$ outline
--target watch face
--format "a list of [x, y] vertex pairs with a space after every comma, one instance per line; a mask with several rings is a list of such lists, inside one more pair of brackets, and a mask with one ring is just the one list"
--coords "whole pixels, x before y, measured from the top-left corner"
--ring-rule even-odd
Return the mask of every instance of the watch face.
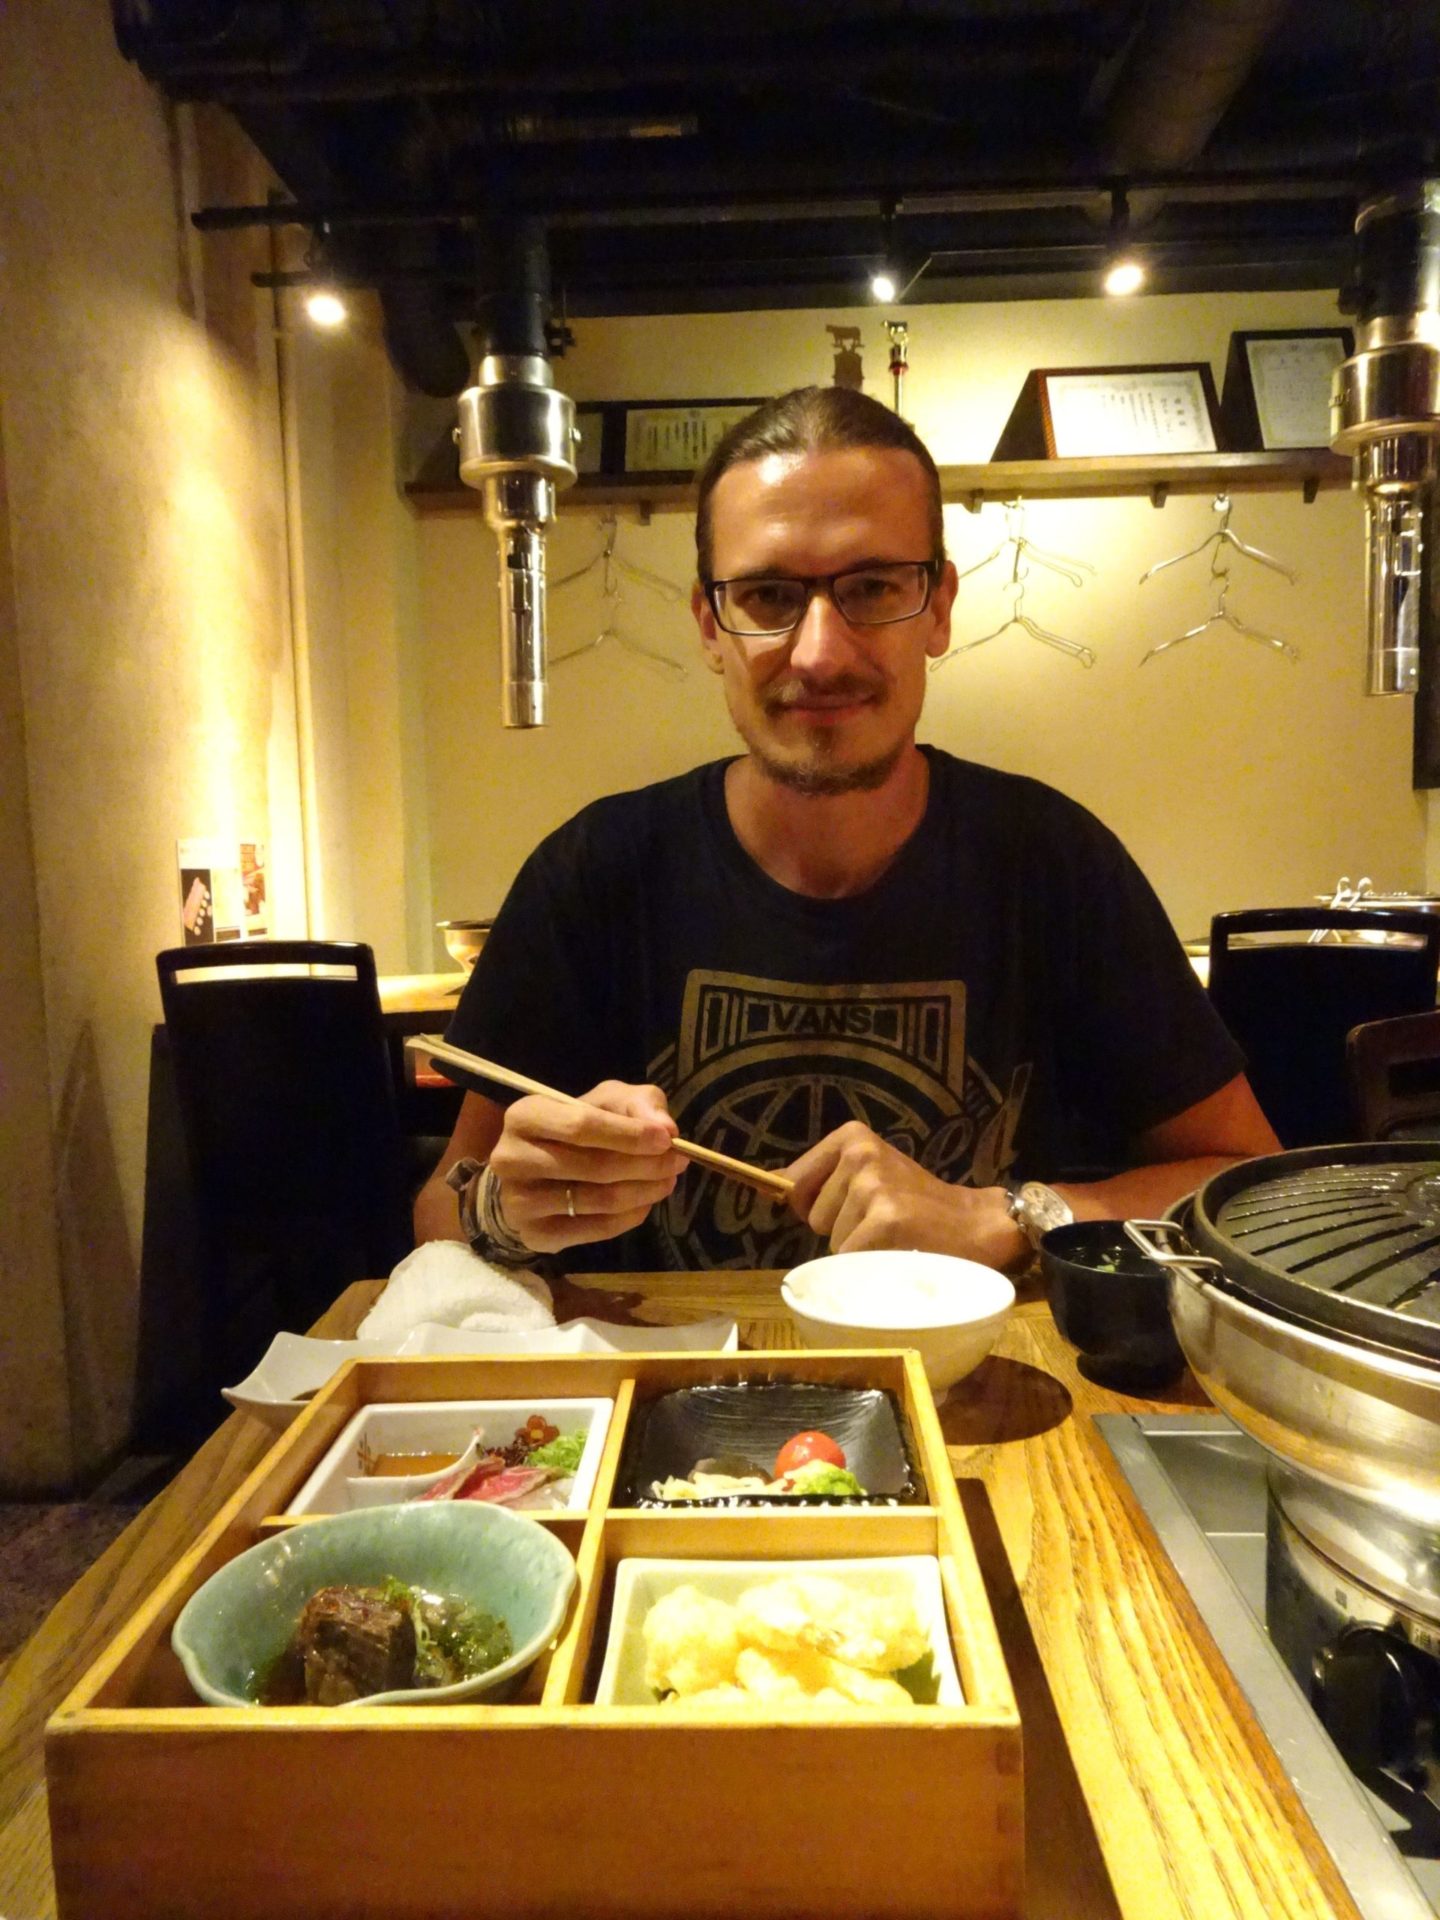
[[1021, 1188], [1021, 1203], [1027, 1223], [1039, 1234], [1053, 1227], [1069, 1223], [1073, 1218], [1072, 1210], [1066, 1201], [1052, 1188], [1040, 1182], [1030, 1182]]
[[1044, 1234], [1054, 1227], [1070, 1223], [1074, 1217], [1072, 1209], [1059, 1193], [1042, 1182], [1025, 1182], [1015, 1194], [1011, 1209], [1012, 1215], [1033, 1248], [1038, 1248]]

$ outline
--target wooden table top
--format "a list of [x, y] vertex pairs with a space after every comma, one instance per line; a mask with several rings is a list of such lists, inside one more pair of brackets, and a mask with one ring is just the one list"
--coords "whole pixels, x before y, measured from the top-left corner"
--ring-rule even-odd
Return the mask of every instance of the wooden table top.
[[442, 1024], [447, 1021], [454, 1010], [467, 975], [459, 971], [442, 973], [395, 976], [381, 976], [377, 982], [382, 1013], [433, 1013]]
[[[1025, 1750], [1028, 1920], [1359, 1920], [1355, 1909], [1294, 1794], [1089, 1424], [1091, 1414], [1206, 1405], [1188, 1376], [1165, 1400], [1139, 1401], [1099, 1390], [1080, 1376], [1042, 1301], [1022, 1298], [993, 1356], [953, 1393], [940, 1415], [1021, 1712]], [[50, 1920], [54, 1910], [42, 1752], [44, 1720], [169, 1565], [269, 1449], [276, 1435], [252, 1417], [235, 1413], [72, 1589], [0, 1675], [0, 1915], [6, 1920]], [[737, 1318], [745, 1346], [790, 1348], [797, 1344], [773, 1272], [610, 1276], [577, 1285], [637, 1293], [636, 1319], [669, 1325], [722, 1313]], [[351, 1335], [379, 1290], [379, 1282], [351, 1286], [313, 1331], [331, 1338]]]

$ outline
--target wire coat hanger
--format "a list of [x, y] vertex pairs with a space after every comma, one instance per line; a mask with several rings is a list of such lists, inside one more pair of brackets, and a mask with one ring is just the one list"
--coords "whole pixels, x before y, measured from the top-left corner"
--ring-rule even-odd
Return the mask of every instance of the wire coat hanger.
[[1211, 565], [1211, 576], [1217, 583], [1216, 605], [1206, 619], [1182, 633], [1149, 649], [1142, 657], [1140, 665], [1182, 643], [1197, 636], [1218, 625], [1224, 625], [1285, 655], [1293, 664], [1298, 663], [1300, 656], [1297, 648], [1276, 636], [1250, 626], [1231, 611], [1227, 605], [1230, 577], [1228, 568], [1218, 565], [1219, 548]]
[[1139, 577], [1141, 585], [1162, 571], [1211, 549], [1210, 576], [1215, 585], [1215, 602], [1209, 615], [1196, 625], [1151, 648], [1141, 657], [1140, 665], [1178, 645], [1222, 624], [1279, 652], [1295, 664], [1300, 660], [1299, 650], [1287, 641], [1249, 625], [1227, 607], [1230, 573], [1227, 549], [1234, 548], [1247, 558], [1283, 575], [1293, 586], [1299, 577], [1287, 564], [1241, 540], [1230, 528], [1231, 500], [1225, 492], [1214, 497], [1212, 510], [1220, 516], [1220, 525], [1195, 547], [1155, 564]]
[[[990, 633], [962, 643], [930, 663], [930, 671], [934, 672], [959, 655], [999, 638], [1012, 627], [1018, 626], [1037, 640], [1060, 651], [1088, 668], [1096, 663], [1096, 655], [1089, 647], [1045, 628], [1023, 611], [1028, 573], [1027, 551], [1033, 551], [1022, 538], [1014, 541], [1015, 550], [1009, 587], [1015, 589], [1010, 615]], [[1064, 567], [1056, 567], [1052, 560], [1042, 562], [1057, 571], [1065, 571]]]
[[945, 654], [930, 663], [932, 673], [958, 655], [994, 640], [1014, 626], [1090, 668], [1095, 664], [1096, 654], [1088, 647], [1043, 627], [1023, 610], [1031, 560], [1069, 580], [1076, 588], [1084, 585], [1083, 574], [1094, 576], [1096, 569], [1087, 562], [1048, 552], [1028, 539], [1024, 531], [1024, 502], [1018, 498], [1004, 503], [1007, 533], [992, 553], [957, 577], [963, 578], [991, 562], [1010, 547], [1013, 554], [1009, 587], [1015, 590], [1010, 614], [994, 631], [949, 649]]
[[556, 666], [594, 651], [612, 641], [627, 650], [654, 662], [678, 677], [687, 677], [688, 669], [682, 662], [660, 649], [649, 646], [616, 625], [612, 614], [594, 637], [576, 647], [550, 657], [550, 665]]
[[[1140, 576], [1139, 584], [1145, 584], [1149, 579], [1187, 559], [1198, 556], [1211, 546], [1230, 545], [1247, 557], [1282, 574], [1294, 585], [1299, 577], [1287, 564], [1240, 539], [1229, 527], [1232, 506], [1228, 493], [1215, 496], [1212, 509], [1221, 516], [1219, 526], [1195, 547], [1154, 564]], [[1217, 571], [1212, 565], [1212, 573]]]
[[664, 668], [676, 676], [685, 677], [689, 671], [686, 666], [667, 652], [637, 639], [617, 624], [616, 614], [625, 597], [619, 578], [621, 571], [638, 579], [663, 597], [675, 600], [683, 599], [683, 592], [675, 584], [625, 561], [615, 553], [617, 522], [613, 514], [603, 521], [605, 540], [601, 553], [583, 566], [553, 583], [557, 587], [564, 586], [592, 571], [597, 565], [602, 567], [602, 625], [593, 638], [563, 652], [550, 655], [550, 665], [556, 666], [596, 650], [611, 642]]
[[1097, 570], [1087, 562], [1052, 553], [1030, 540], [1024, 531], [1024, 502], [1018, 497], [1004, 503], [1006, 534], [989, 554], [957, 574], [957, 579], [963, 579], [989, 565], [1010, 547], [1016, 548], [1016, 557], [1031, 556], [1049, 570], [1062, 575], [1078, 588], [1084, 584], [1083, 575], [1095, 576]]
[[617, 552], [618, 518], [613, 512], [601, 518], [602, 549], [579, 567], [549, 583], [552, 592], [568, 586], [600, 567], [605, 568], [607, 582], [617, 570], [675, 605], [687, 598], [685, 589], [665, 577], [637, 565]]

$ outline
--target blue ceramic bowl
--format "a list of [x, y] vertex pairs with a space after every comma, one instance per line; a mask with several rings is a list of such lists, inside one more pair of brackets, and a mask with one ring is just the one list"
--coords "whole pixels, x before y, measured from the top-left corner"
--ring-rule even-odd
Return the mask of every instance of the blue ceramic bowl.
[[1140, 1394], [1175, 1379], [1185, 1364], [1169, 1312], [1169, 1276], [1164, 1268], [1144, 1256], [1127, 1237], [1122, 1221], [1077, 1221], [1045, 1232], [1040, 1242], [1040, 1263], [1056, 1324], [1063, 1336], [1080, 1351], [1079, 1371], [1097, 1384]]
[[361, 1510], [299, 1523], [243, 1552], [216, 1572], [186, 1603], [172, 1630], [172, 1643], [193, 1688], [205, 1701], [218, 1706], [256, 1706], [260, 1682], [289, 1641], [306, 1602], [318, 1589], [340, 1584], [375, 1585], [390, 1577], [475, 1606], [507, 1621], [514, 1649], [509, 1658], [481, 1675], [444, 1687], [376, 1693], [350, 1705], [428, 1705], [446, 1701], [505, 1698], [558, 1632], [576, 1582], [575, 1562], [562, 1542], [535, 1521], [494, 1505], [448, 1502]]

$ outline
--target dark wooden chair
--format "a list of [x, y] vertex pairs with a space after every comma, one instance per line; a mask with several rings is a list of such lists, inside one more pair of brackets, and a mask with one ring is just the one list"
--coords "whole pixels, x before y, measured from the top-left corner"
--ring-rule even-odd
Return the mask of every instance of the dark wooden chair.
[[1306, 909], [1259, 909], [1215, 915], [1211, 926], [1209, 988], [1211, 1000], [1246, 1055], [1249, 1078], [1259, 1102], [1285, 1147], [1332, 1143], [1354, 1137], [1355, 1128], [1346, 1069], [1346, 1038], [1356, 1025], [1434, 1009], [1440, 960], [1440, 917], [1418, 909]]
[[1415, 1014], [1362, 1023], [1351, 1030], [1346, 1043], [1347, 1073], [1358, 1138], [1379, 1141], [1397, 1138], [1440, 1139], [1440, 1008]]
[[165, 950], [156, 959], [164, 1018], [164, 1046], [173, 1080], [198, 1245], [197, 1301], [205, 1351], [206, 1392], [244, 1376], [279, 1329], [304, 1330], [350, 1281], [386, 1275], [412, 1245], [406, 1161], [372, 950], [358, 943], [271, 940]]

